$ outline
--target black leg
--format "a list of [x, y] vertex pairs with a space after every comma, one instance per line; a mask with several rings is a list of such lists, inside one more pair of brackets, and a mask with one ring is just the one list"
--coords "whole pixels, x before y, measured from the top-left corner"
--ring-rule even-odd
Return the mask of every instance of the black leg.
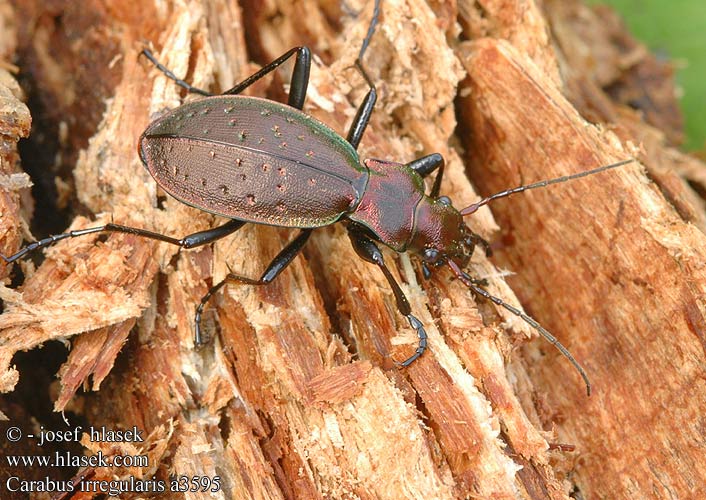
[[212, 96], [213, 94], [207, 91], [194, 87], [178, 77], [170, 70], [164, 66], [157, 60], [149, 49], [143, 49], [141, 54], [148, 58], [156, 68], [161, 71], [164, 75], [172, 80], [179, 86], [185, 89], [189, 92], [199, 94], [205, 96]]
[[204, 307], [213, 295], [227, 284], [233, 282], [242, 284], [257, 285], [264, 285], [269, 283], [275, 279], [293, 260], [300, 252], [310, 236], [312, 229], [302, 229], [298, 236], [290, 242], [287, 245], [270, 263], [260, 279], [256, 280], [238, 275], [231, 272], [221, 281], [210, 288], [202, 298], [196, 309], [195, 318], [195, 344], [200, 346], [203, 342], [201, 331], [201, 319]]
[[182, 248], [189, 249], [207, 244], [222, 238], [240, 229], [245, 223], [245, 221], [235, 220], [230, 220], [230, 221], [222, 225], [186, 236], [177, 242]]
[[433, 153], [408, 163], [407, 166], [424, 178], [438, 168], [438, 172], [429, 196], [432, 198], [438, 198], [444, 171], [445, 163], [444, 159], [439, 153]]
[[174, 238], [158, 233], [142, 229], [124, 226], [111, 223], [102, 226], [72, 231], [57, 235], [53, 235], [39, 241], [30, 244], [13, 255], [9, 257], [0, 254], [1, 258], [7, 263], [11, 263], [24, 257], [33, 251], [47, 247], [61, 240], [91, 234], [103, 232], [115, 232], [131, 234], [172, 244], [187, 249], [203, 245], [212, 242], [236, 231], [246, 223], [238, 220], [231, 220], [221, 226], [189, 235], [181, 239]]
[[545, 329], [535, 320], [520, 310], [508, 304], [501, 299], [492, 295], [484, 289], [476, 285], [480, 280], [475, 280], [459, 268], [452, 260], [448, 260], [447, 263], [457, 277], [474, 293], [504, 308], [519, 317], [535, 329], [551, 344], [556, 348], [569, 360], [579, 373], [586, 385], [587, 393], [590, 397], [591, 389], [591, 384], [585, 371], [568, 350], [550, 333]]
[[224, 93], [224, 95], [233, 95], [238, 94], [257, 81], [281, 65], [296, 53], [295, 66], [292, 75], [288, 105], [302, 110], [307, 90], [310, 70], [311, 58], [310, 50], [306, 47], [296, 47], [291, 49], [284, 54], [261, 69], [257, 72]]
[[492, 250], [488, 241], [483, 238], [479, 235], [475, 233], [469, 231], [468, 237], [472, 243], [476, 246], [481, 246], [485, 253], [486, 257], [492, 257]]
[[360, 257], [367, 261], [376, 265], [380, 268], [391, 287], [396, 299], [398, 311], [406, 317], [411, 327], [415, 329], [419, 338], [419, 344], [414, 354], [401, 363], [402, 366], [407, 366], [421, 356], [427, 347], [427, 335], [423, 325], [416, 317], [411, 314], [411, 308], [407, 299], [403, 292], [385, 264], [382, 253], [374, 241], [362, 233], [353, 229], [349, 228], [349, 236], [356, 252]]
[[355, 64], [370, 88], [364, 100], [359, 107], [349, 130], [347, 137], [347, 141], [357, 150], [365, 130], [368, 124], [377, 99], [376, 89], [371, 79], [365, 70], [362, 63], [364, 54], [374, 33], [379, 17], [380, 0], [375, 0], [374, 11], [366, 36], [363, 42], [357, 59]]
[[[291, 82], [288, 105], [302, 110], [306, 94], [310, 72], [311, 56], [308, 47], [297, 47], [290, 50], [237, 85], [223, 93], [223, 95], [233, 95], [238, 94], [258, 80], [284, 63], [295, 53], [297, 54]], [[156, 60], [152, 53], [147, 49], [143, 49], [142, 53], [166, 76], [171, 79], [178, 85], [190, 92], [210, 97], [214, 94], [192, 86], [178, 77], [171, 71]]]
[[368, 124], [377, 99], [376, 89], [363, 68], [359, 60], [355, 63], [363, 75], [370, 88], [363, 102], [358, 109], [347, 136], [347, 141], [357, 150], [363, 135]]

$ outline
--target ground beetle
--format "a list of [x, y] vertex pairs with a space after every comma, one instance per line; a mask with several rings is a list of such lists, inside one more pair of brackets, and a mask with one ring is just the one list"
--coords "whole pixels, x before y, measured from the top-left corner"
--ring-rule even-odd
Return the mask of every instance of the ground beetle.
[[[176, 199], [198, 209], [231, 219], [225, 224], [178, 239], [150, 231], [112, 224], [55, 235], [31, 244], [4, 260], [9, 263], [62, 239], [102, 232], [128, 233], [188, 248], [210, 243], [240, 229], [247, 222], [302, 229], [299, 233], [273, 260], [259, 280], [229, 273], [224, 280], [211, 287], [195, 310], [195, 343], [202, 344], [201, 314], [210, 297], [229, 282], [264, 285], [276, 278], [300, 252], [314, 228], [344, 222], [354, 249], [360, 257], [378, 266], [391, 286], [399, 310], [419, 336], [418, 348], [400, 365], [407, 366], [424, 353], [428, 343], [423, 324], [412, 313], [407, 299], [385, 263], [378, 242], [397, 252], [411, 251], [421, 256], [423, 275], [428, 278], [431, 269], [446, 265], [473, 292], [520, 316], [570, 360], [583, 378], [590, 395], [590, 383], [584, 370], [559, 341], [528, 315], [487, 292], [463, 270], [478, 244], [489, 254], [489, 244], [465, 225], [463, 218], [493, 200], [516, 193], [597, 173], [632, 161], [624, 161], [577, 174], [510, 189], [491, 196], [458, 211], [446, 196], [439, 196], [444, 167], [443, 156], [434, 153], [406, 164], [370, 159], [361, 162], [356, 150], [367, 126], [376, 101], [376, 90], [361, 61], [377, 24], [380, 0], [376, 0], [372, 20], [355, 64], [369, 88], [345, 139], [322, 123], [302, 112], [309, 78], [311, 56], [308, 47], [295, 47], [218, 97], [188, 84], [158, 62], [148, 49], [142, 52], [160, 71], [188, 91], [208, 97], [180, 106], [151, 123], [140, 138], [138, 150], [142, 161], [159, 186]], [[281, 65], [296, 54], [287, 105], [260, 98], [238, 95], [246, 88]], [[429, 195], [424, 194], [424, 178], [439, 169]]]

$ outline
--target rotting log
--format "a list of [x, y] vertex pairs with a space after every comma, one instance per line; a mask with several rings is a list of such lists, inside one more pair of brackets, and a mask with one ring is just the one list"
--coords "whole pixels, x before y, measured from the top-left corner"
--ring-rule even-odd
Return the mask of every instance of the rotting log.
[[[420, 360], [402, 371], [393, 364], [415, 350], [417, 338], [397, 312], [389, 287], [377, 269], [356, 257], [341, 226], [318, 230], [306, 250], [272, 285], [260, 288], [232, 286], [212, 303], [206, 325], [217, 337], [204, 349], [193, 349], [193, 311], [201, 295], [231, 269], [256, 277], [295, 233], [277, 228], [249, 226], [212, 246], [186, 251], [125, 235], [64, 240], [50, 249], [38, 270], [23, 264], [25, 281], [18, 290], [2, 289], [1, 390], [11, 392], [20, 373], [12, 369], [13, 354], [53, 340], [71, 340], [71, 350], [61, 370], [54, 406], [95, 426], [144, 430], [146, 443], [83, 443], [86, 454], [147, 454], [148, 466], [82, 470], [93, 479], [221, 476], [219, 498], [568, 498], [570, 492], [588, 498], [692, 498], [706, 478], [698, 465], [703, 448], [704, 366], [704, 219], [702, 202], [678, 173], [703, 186], [704, 165], [673, 148], [680, 135], [671, 84], [663, 69], [604, 12], [572, 2], [491, 1], [432, 2], [383, 0], [381, 21], [364, 61], [381, 93], [377, 110], [360, 148], [362, 156], [408, 161], [429, 152], [441, 152], [448, 162], [442, 190], [460, 208], [494, 191], [635, 156], [641, 164], [496, 202], [477, 213], [468, 221], [471, 228], [495, 243], [496, 264], [517, 274], [509, 280], [482, 256], [475, 256], [469, 269], [489, 281], [488, 290], [510, 303], [519, 303], [560, 338], [589, 371], [595, 393], [588, 399], [578, 375], [560, 355], [521, 320], [474, 297], [444, 269], [425, 283], [413, 259], [385, 253], [430, 337], [430, 349]], [[2, 47], [31, 81], [45, 122], [61, 131], [56, 157], [76, 168], [56, 184], [74, 192], [73, 203], [96, 218], [75, 217], [72, 229], [111, 221], [181, 236], [218, 224], [218, 219], [165, 197], [148, 175], [135, 152], [137, 138], [152, 118], [190, 98], [137, 55], [150, 42], [161, 62], [196, 86], [216, 91], [229, 88], [262, 65], [296, 45], [309, 45], [315, 55], [305, 110], [344, 134], [367, 87], [352, 66], [372, 13], [372, 2], [250, 1], [115, 2], [38, 2], [16, 0], [2, 10]], [[253, 86], [248, 93], [283, 100], [287, 70]], [[20, 219], [2, 212], [3, 252], [19, 245]], [[626, 102], [651, 103], [642, 115], [626, 106]], [[164, 498], [201, 498], [166, 492]]]

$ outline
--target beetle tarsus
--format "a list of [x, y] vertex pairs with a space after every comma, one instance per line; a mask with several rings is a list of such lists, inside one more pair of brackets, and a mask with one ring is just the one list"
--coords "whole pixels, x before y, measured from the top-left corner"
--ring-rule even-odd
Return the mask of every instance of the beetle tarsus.
[[362, 60], [369, 44], [375, 31], [378, 22], [380, 10], [380, 0], [375, 0], [372, 18], [365, 37], [362, 43], [357, 60], [358, 62]]
[[205, 96], [212, 96], [213, 94], [209, 92], [191, 85], [178, 77], [170, 70], [159, 62], [149, 49], [146, 48], [141, 51], [140, 55], [144, 55], [154, 66], [168, 78], [175, 82], [179, 86], [183, 88], [189, 92]]
[[403, 367], [407, 367], [424, 353], [428, 344], [428, 338], [422, 322], [414, 316], [410, 314], [407, 318], [411, 327], [415, 329], [419, 338], [419, 343], [415, 353], [404, 361], [398, 364]]
[[195, 334], [194, 343], [198, 345], [204, 344], [201, 333], [201, 319], [204, 308], [214, 294], [215, 294], [228, 283], [233, 283], [259, 286], [268, 284], [276, 278], [293, 260], [301, 251], [304, 245], [311, 235], [312, 229], [302, 229], [298, 235], [284, 247], [270, 263], [259, 279], [254, 279], [236, 274], [229, 269], [229, 273], [225, 278], [215, 285], [211, 287], [208, 291], [202, 298], [196, 309], [195, 316], [195, 326], [194, 330]]
[[407, 366], [420, 357], [427, 347], [427, 335], [422, 322], [411, 314], [411, 308], [407, 299], [404, 293], [385, 264], [383, 255], [375, 242], [364, 234], [353, 225], [349, 225], [349, 235], [354, 249], [359, 256], [368, 262], [375, 264], [380, 268], [391, 287], [396, 300], [398, 310], [402, 315], [406, 317], [411, 327], [415, 329], [419, 338], [419, 344], [414, 354], [399, 365], [403, 366]]

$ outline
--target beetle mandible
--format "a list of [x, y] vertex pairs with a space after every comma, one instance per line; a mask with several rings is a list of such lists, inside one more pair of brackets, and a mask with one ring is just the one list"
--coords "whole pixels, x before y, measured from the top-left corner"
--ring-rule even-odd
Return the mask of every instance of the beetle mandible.
[[[427, 347], [427, 336], [423, 324], [414, 316], [406, 296], [387, 267], [378, 243], [398, 252], [411, 252], [421, 257], [423, 275], [428, 278], [432, 270], [445, 265], [474, 293], [489, 300], [525, 320], [566, 357], [582, 376], [590, 395], [590, 382], [583, 368], [557, 339], [525, 313], [490, 294], [463, 270], [478, 245], [490, 254], [489, 244], [467, 227], [462, 219], [490, 201], [513, 194], [601, 172], [634, 161], [628, 160], [582, 172], [499, 192], [458, 211], [447, 197], [439, 196], [445, 161], [440, 154], [431, 154], [405, 164], [373, 159], [360, 160], [357, 150], [377, 100], [376, 88], [361, 62], [378, 22], [381, 0], [375, 0], [373, 16], [355, 63], [369, 89], [356, 114], [345, 139], [324, 124], [302, 112], [307, 91], [311, 60], [309, 48], [296, 46], [222, 95], [215, 95], [186, 83], [157, 61], [148, 49], [141, 51], [161, 72], [191, 93], [201, 94], [206, 98], [177, 107], [151, 123], [140, 137], [138, 151], [142, 162], [161, 188], [178, 200], [193, 207], [231, 219], [225, 224], [178, 239], [159, 233], [112, 223], [52, 236], [30, 244], [10, 257], [0, 256], [8, 264], [60, 240], [100, 232], [122, 232], [165, 242], [187, 249], [211, 243], [236, 231], [248, 222], [301, 229], [298, 235], [275, 257], [258, 280], [231, 273], [209, 289], [195, 310], [195, 344], [202, 344], [201, 315], [209, 299], [229, 282], [263, 286], [277, 277], [300, 252], [314, 229], [343, 221], [356, 254], [381, 269], [394, 294], [398, 309], [419, 336], [418, 348], [399, 365], [407, 366], [421, 356]], [[287, 104], [241, 95], [242, 91], [292, 57], [296, 57]], [[429, 194], [425, 194], [423, 178], [438, 170]]]

